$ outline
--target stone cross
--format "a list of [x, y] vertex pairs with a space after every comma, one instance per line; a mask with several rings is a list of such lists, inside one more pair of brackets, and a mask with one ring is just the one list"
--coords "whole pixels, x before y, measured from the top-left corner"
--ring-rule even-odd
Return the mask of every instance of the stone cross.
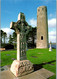
[[49, 51], [52, 51], [51, 42], [50, 43]]
[[26, 34], [31, 30], [31, 26], [29, 25], [28, 24], [25, 20], [25, 16], [23, 12], [22, 14], [21, 11], [18, 16], [18, 21], [16, 22], [11, 22], [10, 27], [11, 29], [15, 30], [15, 31], [17, 34], [17, 60], [25, 60], [26, 58]]

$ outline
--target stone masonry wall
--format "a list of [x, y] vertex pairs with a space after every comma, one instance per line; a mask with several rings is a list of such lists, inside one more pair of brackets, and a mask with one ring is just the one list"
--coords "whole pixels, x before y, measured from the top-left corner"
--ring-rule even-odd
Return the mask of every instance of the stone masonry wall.
[[41, 7], [37, 8], [37, 39], [36, 48], [48, 48], [48, 24], [47, 21], [48, 23], [47, 18], [47, 7], [43, 6], [39, 6]]

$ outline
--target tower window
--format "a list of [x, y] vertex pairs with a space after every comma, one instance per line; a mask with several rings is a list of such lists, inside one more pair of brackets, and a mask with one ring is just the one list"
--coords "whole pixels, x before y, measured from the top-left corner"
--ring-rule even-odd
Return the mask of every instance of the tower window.
[[44, 10], [44, 8], [41, 9]]
[[40, 9], [37, 10], [40, 11]]
[[41, 40], [43, 40], [43, 36], [41, 36]]

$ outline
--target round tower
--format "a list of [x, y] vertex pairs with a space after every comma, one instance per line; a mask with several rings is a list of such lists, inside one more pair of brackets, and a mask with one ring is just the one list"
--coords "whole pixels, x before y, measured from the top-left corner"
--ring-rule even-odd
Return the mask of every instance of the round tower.
[[47, 13], [47, 7], [45, 6], [39, 6], [41, 7], [37, 8], [37, 37], [36, 48], [48, 48], [48, 26]]

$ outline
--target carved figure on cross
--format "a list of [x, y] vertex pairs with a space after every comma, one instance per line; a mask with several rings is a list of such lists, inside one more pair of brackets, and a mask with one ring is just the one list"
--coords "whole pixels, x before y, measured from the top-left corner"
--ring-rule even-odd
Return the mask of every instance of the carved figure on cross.
[[29, 25], [28, 24], [25, 20], [25, 16], [24, 13], [20, 12], [20, 14], [18, 16], [18, 21], [16, 22], [11, 22], [10, 27], [11, 29], [15, 30], [15, 31], [17, 34], [17, 60], [22, 60], [26, 59], [26, 34], [31, 30], [31, 26]]

